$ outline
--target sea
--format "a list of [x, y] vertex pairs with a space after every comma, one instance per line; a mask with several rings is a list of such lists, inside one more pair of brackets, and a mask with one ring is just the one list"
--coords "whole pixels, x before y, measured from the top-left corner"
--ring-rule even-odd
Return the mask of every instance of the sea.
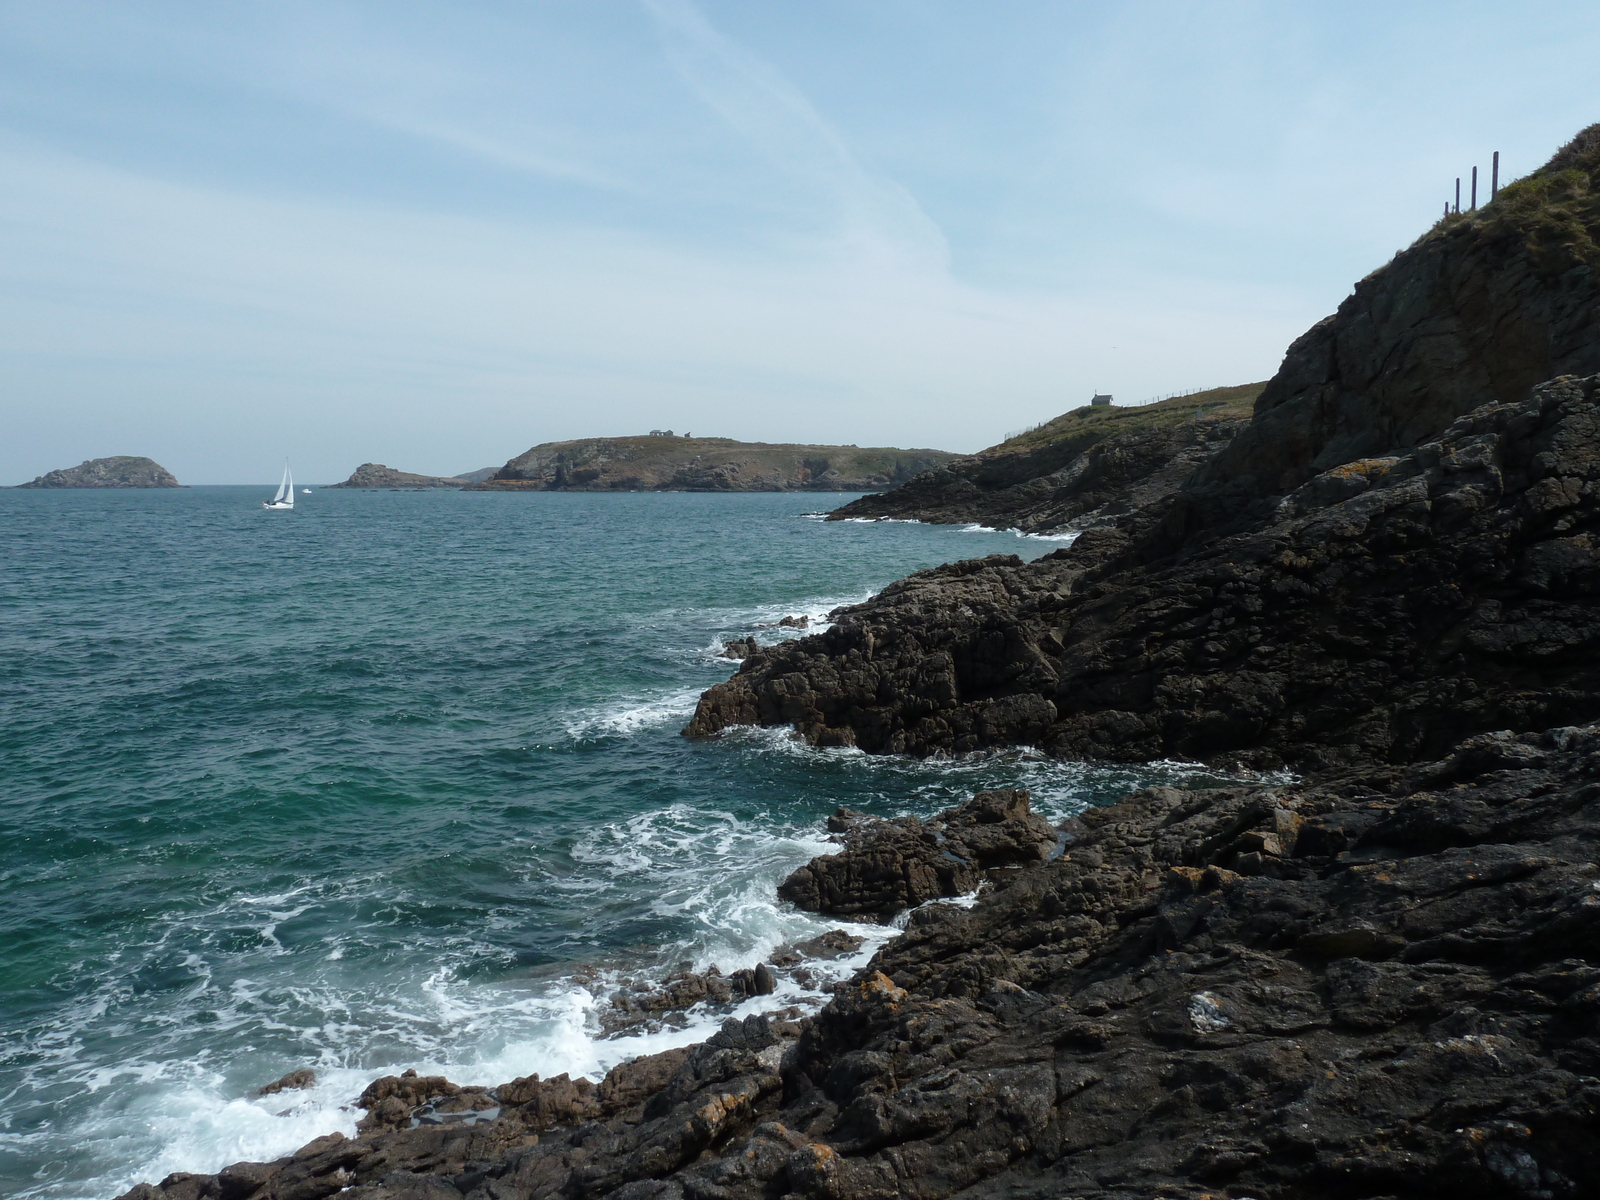
[[[896, 929], [862, 924], [863, 949], [733, 1010], [694, 1009], [665, 1024], [607, 1037], [608, 996], [679, 969], [734, 971], [838, 925], [777, 903], [775, 884], [829, 845], [823, 819], [840, 804], [885, 816], [935, 813], [989, 786], [1026, 786], [1042, 812], [1058, 820], [1142, 786], [1203, 778], [1194, 765], [1102, 766], [1056, 762], [1027, 750], [933, 762], [806, 747], [784, 729], [745, 729], [704, 741], [679, 736], [700, 692], [737, 668], [719, 654], [728, 639], [800, 637], [781, 617], [807, 616], [815, 633], [831, 612], [919, 568], [996, 553], [1036, 557], [1064, 543], [1007, 532], [900, 522], [823, 522], [818, 511], [853, 497], [821, 494], [513, 493], [310, 490], [290, 513], [263, 510], [272, 487], [200, 487], [172, 490], [0, 490], [0, 1196], [107, 1200], [139, 1181], [282, 1155], [361, 1116], [351, 1103], [370, 1079], [407, 1068], [486, 1086], [535, 1072], [599, 1075], [618, 1061], [704, 1038], [724, 1017], [786, 1005], [814, 1009]], [[311, 1089], [259, 1096], [259, 1087], [301, 1067], [317, 1072]]]

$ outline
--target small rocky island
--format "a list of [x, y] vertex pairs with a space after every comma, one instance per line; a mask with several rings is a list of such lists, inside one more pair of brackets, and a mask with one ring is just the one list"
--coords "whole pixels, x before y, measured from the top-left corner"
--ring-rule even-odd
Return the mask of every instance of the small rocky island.
[[870, 491], [886, 489], [957, 457], [951, 453], [928, 449], [864, 448], [853, 446], [749, 443], [726, 438], [679, 436], [668, 431], [636, 436], [543, 443], [512, 459], [492, 477], [472, 486], [470, 490], [515, 491], [690, 491], [735, 492], [774, 491]]
[[469, 481], [462, 477], [440, 477], [406, 472], [381, 464], [368, 462], [360, 465], [346, 481], [326, 486], [332, 488], [368, 489], [461, 488]]
[[77, 467], [54, 470], [17, 486], [21, 488], [50, 489], [95, 488], [176, 488], [182, 486], [171, 473], [148, 457], [136, 456], [113, 456], [85, 461]]

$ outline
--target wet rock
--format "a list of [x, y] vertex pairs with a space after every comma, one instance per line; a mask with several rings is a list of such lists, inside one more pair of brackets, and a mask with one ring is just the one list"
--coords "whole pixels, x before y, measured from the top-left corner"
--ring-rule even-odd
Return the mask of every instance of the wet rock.
[[741, 640], [737, 639], [726, 642], [723, 650], [718, 657], [741, 660], [757, 653], [759, 648], [756, 639], [752, 636]]
[[864, 944], [864, 939], [844, 930], [831, 930], [815, 937], [796, 943], [794, 948], [796, 952], [806, 958], [824, 960], [845, 957], [857, 953]]
[[846, 847], [840, 854], [820, 856], [791, 874], [779, 887], [779, 897], [807, 911], [886, 917], [931, 899], [963, 895], [975, 889], [986, 868], [1039, 864], [1058, 843], [1055, 829], [1031, 811], [1029, 793], [1018, 789], [981, 792], [972, 800], [924, 824], [913, 817], [883, 822], [841, 808], [829, 821], [829, 829], [842, 832]]
[[316, 1083], [316, 1072], [310, 1069], [299, 1069], [288, 1073], [276, 1081], [265, 1085], [258, 1089], [256, 1094], [262, 1096], [280, 1093], [287, 1090], [296, 1090], [308, 1088]]

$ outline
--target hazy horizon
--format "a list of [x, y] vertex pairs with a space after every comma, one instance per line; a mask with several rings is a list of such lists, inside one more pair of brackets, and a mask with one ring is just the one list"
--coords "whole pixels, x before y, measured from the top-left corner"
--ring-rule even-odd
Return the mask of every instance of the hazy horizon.
[[14, 484], [100, 456], [149, 455], [187, 484], [274, 482], [286, 456], [300, 479], [335, 483], [365, 461], [440, 476], [495, 466], [541, 442], [670, 428], [744, 440], [926, 447], [969, 453], [1108, 391], [1122, 401], [1270, 377], [1289, 343], [1438, 217], [1456, 179], [1502, 151], [1502, 182], [1528, 172], [1594, 119], [1582, 91], [1600, 11], [1564, 2], [1522, 5], [1014, 4], [990, 9], [949, 2], [751, 6], [724, 0], [604, 0], [591, 4], [119, 4], [0, 2], [0, 249], [5, 352], [0, 483]]

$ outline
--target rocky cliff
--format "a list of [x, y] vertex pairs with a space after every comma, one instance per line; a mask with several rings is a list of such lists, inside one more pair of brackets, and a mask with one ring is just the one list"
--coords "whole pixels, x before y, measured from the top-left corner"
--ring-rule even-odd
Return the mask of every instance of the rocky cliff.
[[864, 496], [830, 513], [828, 520], [895, 518], [942, 524], [977, 524], [1039, 534], [1100, 524], [1173, 495], [1201, 463], [1217, 454], [1246, 423], [1264, 383], [1211, 390], [1142, 407], [1080, 407], [981, 452], [926, 470], [890, 491]]
[[384, 465], [368, 462], [358, 467], [346, 481], [326, 486], [334, 488], [461, 488], [465, 482], [462, 478], [428, 476], [401, 471]]
[[1085, 534], [1070, 548], [1029, 565], [998, 558], [920, 573], [840, 615], [829, 631], [750, 656], [732, 681], [707, 691], [687, 732], [706, 735], [734, 723], [793, 724], [813, 742], [923, 755], [1026, 742], [1061, 755], [1135, 759], [1171, 756], [1312, 768], [1432, 755], [1472, 732], [1587, 720], [1600, 712], [1600, 632], [1589, 546], [1600, 521], [1600, 500], [1591, 489], [1600, 453], [1594, 379], [1563, 378], [1527, 392], [1538, 370], [1600, 361], [1600, 302], [1589, 261], [1600, 216], [1600, 134], [1589, 130], [1536, 175], [1508, 186], [1488, 209], [1447, 220], [1362, 283], [1337, 313], [1298, 341], [1257, 402], [1252, 421], [1174, 495]]
[[170, 472], [149, 458], [137, 456], [113, 456], [86, 461], [77, 467], [54, 470], [31, 481], [17, 486], [23, 488], [172, 488], [182, 486]]
[[956, 456], [941, 451], [843, 446], [742, 443], [731, 439], [680, 437], [671, 434], [544, 443], [511, 460], [493, 477], [473, 486], [475, 490], [696, 491], [863, 491], [887, 488]]

